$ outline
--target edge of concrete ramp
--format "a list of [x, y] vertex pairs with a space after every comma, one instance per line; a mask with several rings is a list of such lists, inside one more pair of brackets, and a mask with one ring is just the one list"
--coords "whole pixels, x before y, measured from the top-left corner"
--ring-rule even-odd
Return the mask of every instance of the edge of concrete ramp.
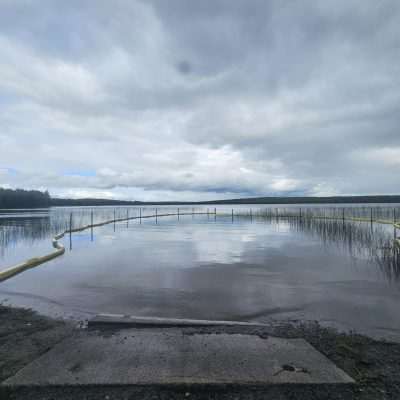
[[88, 328], [115, 328], [120, 327], [125, 328], [129, 328], [133, 327], [138, 328], [147, 328], [151, 327], [155, 328], [162, 327], [164, 328], [169, 327], [196, 327], [219, 326], [233, 326], [265, 327], [269, 325], [259, 323], [255, 323], [235, 321], [215, 320], [184, 319], [176, 318], [147, 317], [137, 316], [132, 316], [120, 314], [104, 314], [97, 314], [95, 317], [88, 321]]

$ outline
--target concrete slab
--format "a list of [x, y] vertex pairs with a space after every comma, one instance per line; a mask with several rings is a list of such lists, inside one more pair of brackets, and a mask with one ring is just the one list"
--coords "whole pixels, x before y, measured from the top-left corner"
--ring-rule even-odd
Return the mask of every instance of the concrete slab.
[[152, 317], [132, 316], [120, 314], [99, 314], [92, 319], [88, 321], [88, 326], [91, 328], [123, 327], [127, 328], [132, 327], [183, 327], [216, 326], [251, 326], [255, 327], [260, 326], [266, 326], [265, 324], [233, 321], [209, 320], [188, 319], [168, 318]]
[[294, 339], [290, 340], [271, 337], [265, 339], [258, 336], [238, 334], [187, 334], [178, 330], [142, 330], [126, 329], [109, 336], [87, 335], [67, 339], [4, 382], [5, 386], [26, 385], [62, 385], [163, 384], [224, 384], [228, 383], [245, 384], [305, 383], [350, 383], [354, 381], [303, 339]]

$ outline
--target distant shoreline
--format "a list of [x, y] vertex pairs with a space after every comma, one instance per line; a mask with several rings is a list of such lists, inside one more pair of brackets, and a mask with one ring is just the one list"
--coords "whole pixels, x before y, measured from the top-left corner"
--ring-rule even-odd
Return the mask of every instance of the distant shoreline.
[[57, 198], [51, 197], [48, 192], [30, 191], [19, 189], [14, 190], [0, 188], [0, 209], [19, 209], [42, 208], [68, 206], [146, 206], [151, 205], [168, 206], [177, 205], [175, 206], [216, 205], [239, 205], [243, 204], [262, 205], [319, 204], [387, 204], [400, 203], [400, 195], [378, 195], [356, 196], [330, 196], [326, 197], [308, 196], [295, 196], [291, 197], [285, 196], [253, 197], [247, 198], [229, 199], [206, 201], [132, 201], [94, 198], [83, 198], [79, 199]]
[[134, 205], [138, 206], [155, 205], [229, 205], [252, 204], [263, 204], [274, 205], [283, 204], [287, 205], [292, 204], [350, 204], [354, 203], [363, 204], [371, 204], [388, 203], [386, 204], [400, 203], [400, 195], [381, 195], [373, 196], [343, 196], [321, 197], [267, 197], [245, 198], [220, 200], [206, 201], [163, 201], [159, 202], [155, 201], [151, 202], [139, 201], [122, 201], [116, 200], [94, 199], [51, 199], [51, 206], [72, 206], [76, 205], [81, 206], [110, 205]]

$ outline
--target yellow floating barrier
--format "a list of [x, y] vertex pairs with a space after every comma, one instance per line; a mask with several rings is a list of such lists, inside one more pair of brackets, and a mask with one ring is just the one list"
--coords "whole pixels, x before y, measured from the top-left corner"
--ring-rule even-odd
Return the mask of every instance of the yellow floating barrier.
[[65, 233], [62, 233], [53, 238], [52, 242], [53, 246], [56, 250], [46, 255], [39, 257], [32, 258], [24, 262], [8, 268], [0, 272], [0, 282], [10, 278], [28, 269], [38, 266], [60, 256], [66, 252], [64, 246], [58, 243], [58, 239], [61, 239]]

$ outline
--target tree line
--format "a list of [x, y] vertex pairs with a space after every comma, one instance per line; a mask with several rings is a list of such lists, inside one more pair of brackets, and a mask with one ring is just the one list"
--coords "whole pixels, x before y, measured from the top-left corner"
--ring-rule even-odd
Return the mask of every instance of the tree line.
[[9, 189], [0, 188], [0, 209], [10, 209], [33, 208], [44, 208], [54, 206], [97, 206], [116, 205], [114, 206], [123, 205], [133, 205], [138, 204], [138, 202], [113, 200], [107, 199], [71, 199], [51, 198], [51, 197], [48, 191], [42, 192], [37, 190]]
[[73, 199], [51, 198], [49, 191], [42, 192], [37, 190], [9, 189], [0, 188], [0, 209], [35, 208], [43, 208], [53, 206], [108, 206], [137, 205], [177, 205], [236, 204], [328, 204], [361, 203], [400, 203], [400, 195], [347, 196], [323, 197], [268, 197], [248, 198], [199, 202], [146, 202], [88, 198], [84, 199]]
[[0, 209], [32, 208], [36, 208], [47, 207], [51, 206], [51, 198], [48, 191], [42, 192], [37, 190], [9, 189], [0, 188]]
[[277, 197], [273, 196], [269, 197], [244, 198], [238, 199], [221, 200], [209, 201], [203, 204], [282, 204], [332, 204], [375, 203], [400, 203], [400, 195], [366, 195], [364, 196], [333, 196], [329, 197], [303, 196], [301, 197], [297, 196]]

